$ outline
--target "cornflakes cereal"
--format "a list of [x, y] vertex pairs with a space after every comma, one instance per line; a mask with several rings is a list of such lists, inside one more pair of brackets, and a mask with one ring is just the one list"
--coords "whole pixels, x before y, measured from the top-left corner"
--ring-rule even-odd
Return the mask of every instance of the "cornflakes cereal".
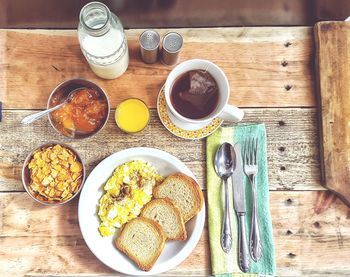
[[65, 201], [72, 197], [78, 190], [82, 181], [83, 168], [81, 163], [77, 159], [76, 155], [69, 149], [57, 144], [46, 148], [35, 151], [31, 160], [28, 166], [30, 173], [31, 182], [29, 186], [39, 200], [53, 202], [57, 202]]

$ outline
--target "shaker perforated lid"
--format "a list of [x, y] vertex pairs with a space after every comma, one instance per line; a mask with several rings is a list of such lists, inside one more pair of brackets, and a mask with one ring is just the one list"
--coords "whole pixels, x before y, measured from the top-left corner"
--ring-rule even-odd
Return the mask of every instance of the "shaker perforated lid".
[[140, 35], [139, 39], [141, 55], [142, 59], [144, 62], [149, 64], [154, 63], [157, 61], [158, 54], [158, 50], [160, 43], [160, 37], [157, 31], [150, 29], [145, 31]]
[[163, 39], [163, 49], [170, 53], [175, 53], [180, 51], [182, 47], [183, 43], [183, 39], [181, 35], [175, 32], [171, 32], [167, 34], [166, 34], [164, 38]]
[[183, 45], [183, 39], [181, 35], [175, 32], [168, 32], [163, 39], [162, 44], [162, 60], [163, 64], [168, 65], [174, 65], [178, 62], [179, 58], [180, 51]]
[[158, 48], [160, 43], [160, 37], [158, 33], [154, 30], [146, 30], [141, 34], [139, 39], [140, 41], [140, 45], [143, 49], [148, 50], [154, 50]]

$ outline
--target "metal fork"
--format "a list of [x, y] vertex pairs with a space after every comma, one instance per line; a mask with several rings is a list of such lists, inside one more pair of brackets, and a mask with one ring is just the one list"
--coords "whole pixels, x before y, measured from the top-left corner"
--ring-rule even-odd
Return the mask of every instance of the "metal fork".
[[251, 183], [253, 198], [252, 216], [251, 221], [250, 244], [249, 242], [250, 248], [250, 254], [252, 258], [255, 262], [259, 261], [262, 255], [262, 245], [260, 235], [258, 219], [256, 197], [257, 199], [256, 192], [256, 187], [255, 178], [258, 172], [258, 138], [250, 138], [245, 141], [244, 146], [243, 153], [243, 157], [244, 171]]

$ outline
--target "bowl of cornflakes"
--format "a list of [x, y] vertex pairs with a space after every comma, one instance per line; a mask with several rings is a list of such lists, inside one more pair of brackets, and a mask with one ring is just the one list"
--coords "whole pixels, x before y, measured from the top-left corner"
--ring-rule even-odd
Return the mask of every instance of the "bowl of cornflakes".
[[69, 146], [61, 143], [48, 143], [37, 148], [27, 156], [22, 169], [22, 181], [25, 189], [30, 196], [36, 201], [45, 205], [60, 205], [68, 202], [78, 195], [83, 185], [85, 178], [85, 168], [81, 158], [75, 150]]
[[110, 106], [108, 97], [104, 90], [96, 84], [90, 81], [83, 79], [73, 79], [62, 82], [52, 92], [48, 100], [47, 108], [51, 108], [65, 101], [70, 93], [73, 92], [69, 101], [60, 108], [54, 111], [49, 114], [49, 120], [53, 128], [59, 133], [67, 137], [79, 139], [89, 137], [99, 132], [106, 124], [108, 120]]

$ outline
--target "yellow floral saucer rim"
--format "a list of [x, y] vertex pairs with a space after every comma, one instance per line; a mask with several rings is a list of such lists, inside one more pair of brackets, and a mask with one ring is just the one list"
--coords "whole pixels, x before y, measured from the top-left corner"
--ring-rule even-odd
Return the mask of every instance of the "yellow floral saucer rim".
[[209, 124], [202, 128], [194, 131], [186, 130], [180, 128], [173, 123], [170, 118], [168, 114], [165, 98], [164, 91], [164, 85], [160, 91], [158, 95], [157, 102], [157, 107], [158, 115], [162, 123], [167, 130], [176, 136], [181, 138], [193, 140], [205, 138], [211, 134], [221, 126], [224, 120], [217, 118], [213, 119]]

